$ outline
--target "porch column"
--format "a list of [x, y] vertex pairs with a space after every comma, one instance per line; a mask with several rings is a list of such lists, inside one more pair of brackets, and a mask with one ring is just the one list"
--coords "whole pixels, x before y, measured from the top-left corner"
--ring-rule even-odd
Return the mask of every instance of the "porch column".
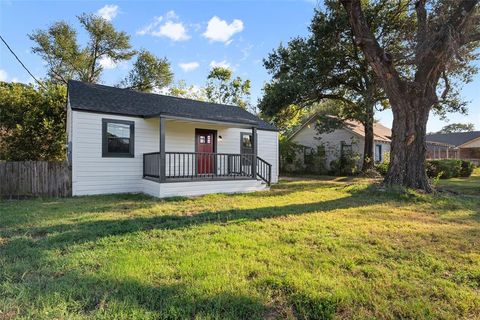
[[164, 117], [160, 116], [159, 123], [159, 178], [160, 182], [164, 182], [165, 180], [165, 136], [166, 122]]
[[257, 177], [257, 150], [258, 152], [257, 143], [257, 129], [254, 127], [252, 127], [252, 140], [253, 152], [252, 171], [252, 176], [255, 180]]

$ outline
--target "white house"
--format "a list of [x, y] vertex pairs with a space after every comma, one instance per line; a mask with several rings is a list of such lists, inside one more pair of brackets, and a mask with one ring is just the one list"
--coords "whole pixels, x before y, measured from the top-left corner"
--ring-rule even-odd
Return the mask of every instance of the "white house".
[[[342, 127], [328, 133], [319, 134], [316, 129], [316, 124], [318, 120], [318, 114], [315, 114], [302, 124], [288, 139], [303, 147], [301, 153], [297, 156], [297, 160], [295, 165], [299, 165], [303, 167], [307, 165], [311, 154], [315, 152], [320, 145], [325, 151], [325, 166], [328, 170], [331, 162], [339, 158], [345, 150], [349, 150], [354, 154], [358, 155], [358, 165], [360, 168], [363, 157], [365, 138], [364, 126], [360, 122], [351, 120], [345, 121]], [[374, 161], [378, 163], [384, 160], [386, 153], [390, 152], [391, 134], [391, 130], [378, 123], [374, 123]]]
[[67, 127], [68, 139], [68, 157], [72, 167], [72, 192], [74, 196], [84, 195], [120, 193], [145, 193], [157, 197], [188, 196], [212, 193], [230, 193], [263, 190], [278, 180], [278, 132], [274, 127], [252, 114], [238, 107], [203, 102], [167, 96], [74, 81], [68, 81]]

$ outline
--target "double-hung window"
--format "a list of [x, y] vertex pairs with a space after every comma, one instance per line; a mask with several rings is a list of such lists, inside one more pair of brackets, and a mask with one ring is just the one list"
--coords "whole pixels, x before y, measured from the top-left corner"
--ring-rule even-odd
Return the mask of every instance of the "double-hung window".
[[102, 119], [102, 157], [134, 157], [134, 122], [132, 121], [117, 120], [111, 119]]

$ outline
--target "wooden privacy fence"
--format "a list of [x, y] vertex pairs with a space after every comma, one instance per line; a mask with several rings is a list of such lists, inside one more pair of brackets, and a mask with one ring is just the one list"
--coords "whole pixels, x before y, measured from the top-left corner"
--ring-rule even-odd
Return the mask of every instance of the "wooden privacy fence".
[[43, 161], [19, 161], [17, 162], [0, 162], [0, 197], [5, 198], [20, 198], [41, 196], [62, 197], [71, 196], [71, 169], [67, 162]]

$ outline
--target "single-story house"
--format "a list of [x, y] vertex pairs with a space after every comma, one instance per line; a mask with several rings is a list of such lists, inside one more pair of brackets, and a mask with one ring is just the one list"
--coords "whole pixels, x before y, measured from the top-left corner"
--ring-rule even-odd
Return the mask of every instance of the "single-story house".
[[444, 134], [440, 133], [429, 134], [426, 136], [427, 146], [427, 159], [441, 159], [448, 158], [469, 160], [477, 164], [480, 164], [480, 131], [473, 131], [471, 132], [464, 132], [448, 133]]
[[[296, 130], [290, 135], [288, 139], [293, 142], [302, 147], [301, 151], [293, 162], [293, 164], [287, 164], [286, 166], [294, 167], [294, 170], [302, 170], [309, 166], [312, 153], [318, 152], [318, 148], [321, 148], [324, 154], [326, 170], [330, 168], [330, 163], [334, 160], [338, 159], [343, 153], [347, 151], [358, 156], [357, 164], [360, 168], [363, 157], [365, 137], [364, 127], [360, 122], [356, 121], [348, 120], [344, 122], [342, 127], [338, 128], [331, 132], [319, 134], [316, 128], [316, 124], [319, 119], [319, 115], [315, 114], [308, 119]], [[374, 161], [378, 163], [383, 161], [386, 155], [390, 151], [391, 135], [391, 130], [378, 123], [374, 123]]]
[[224, 193], [247, 192], [267, 189], [270, 184], [278, 181], [278, 133], [275, 127], [239, 107], [198, 101], [156, 94], [149, 94], [131, 90], [69, 80], [67, 114], [68, 156], [72, 169], [72, 192], [74, 196], [84, 195], [120, 193], [145, 193], [156, 197], [189, 196], [220, 192]]

